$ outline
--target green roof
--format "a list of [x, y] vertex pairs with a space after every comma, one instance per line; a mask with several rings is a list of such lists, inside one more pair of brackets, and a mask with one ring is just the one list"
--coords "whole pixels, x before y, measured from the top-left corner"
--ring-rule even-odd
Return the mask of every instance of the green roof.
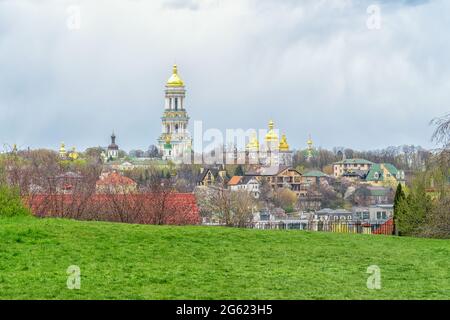
[[337, 164], [368, 164], [373, 165], [374, 163], [370, 161], [363, 159], [345, 159], [334, 163]]
[[[366, 181], [383, 181], [384, 179], [384, 173], [383, 175], [384, 170], [382, 170], [381, 166], [383, 165], [395, 179], [398, 172], [397, 168], [393, 165], [389, 163], [383, 163], [381, 164], [373, 164], [370, 169], [366, 177]], [[378, 178], [376, 177], [376, 173], [378, 173]]]
[[305, 177], [327, 177], [327, 175], [320, 171], [316, 170], [312, 170], [312, 171], [307, 172], [302, 175]]
[[382, 188], [384, 189], [369, 189], [370, 191], [371, 196], [385, 196], [389, 193], [389, 189], [388, 189]]

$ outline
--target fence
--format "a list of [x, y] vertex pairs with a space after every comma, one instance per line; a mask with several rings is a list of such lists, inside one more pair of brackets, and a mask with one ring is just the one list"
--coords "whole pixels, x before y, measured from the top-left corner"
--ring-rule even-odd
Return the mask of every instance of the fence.
[[384, 222], [363, 222], [355, 221], [357, 222], [328, 221], [298, 221], [294, 220], [288, 221], [289, 220], [279, 221], [265, 221], [253, 222], [246, 225], [247, 228], [263, 229], [298, 230], [318, 231], [329, 232], [365, 234], [375, 234], [392, 235], [394, 232], [394, 225], [391, 219]]

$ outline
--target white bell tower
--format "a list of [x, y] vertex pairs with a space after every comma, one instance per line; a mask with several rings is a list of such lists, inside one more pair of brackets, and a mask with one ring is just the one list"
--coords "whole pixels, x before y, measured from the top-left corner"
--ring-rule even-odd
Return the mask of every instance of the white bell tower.
[[166, 154], [165, 150], [167, 146], [167, 141], [170, 141], [171, 149], [171, 159], [175, 161], [180, 161], [190, 154], [192, 146], [192, 140], [188, 128], [189, 117], [185, 108], [185, 94], [186, 92], [183, 80], [178, 75], [177, 65], [174, 65], [171, 77], [169, 79], [166, 84], [165, 95], [165, 101], [164, 112], [162, 118], [162, 132], [158, 140], [159, 149], [162, 154]]

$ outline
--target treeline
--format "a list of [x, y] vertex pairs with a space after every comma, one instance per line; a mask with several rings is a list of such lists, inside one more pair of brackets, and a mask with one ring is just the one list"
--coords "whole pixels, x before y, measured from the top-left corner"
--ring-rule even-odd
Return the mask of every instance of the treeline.
[[347, 148], [334, 148], [333, 150], [321, 149], [314, 150], [312, 158], [308, 158], [306, 150], [302, 150], [295, 152], [293, 160], [294, 166], [299, 168], [310, 169], [314, 168], [326, 171], [332, 170], [330, 164], [340, 161], [344, 159], [359, 158], [365, 159], [375, 163], [391, 163], [399, 169], [411, 172], [412, 171], [421, 170], [426, 167], [432, 156], [432, 152], [426, 150], [419, 146], [408, 146], [395, 147], [390, 147], [379, 150], [359, 151]]

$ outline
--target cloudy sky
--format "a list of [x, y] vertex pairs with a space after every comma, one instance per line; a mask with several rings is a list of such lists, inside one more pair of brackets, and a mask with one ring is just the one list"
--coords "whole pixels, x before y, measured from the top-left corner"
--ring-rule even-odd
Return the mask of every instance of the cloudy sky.
[[[294, 148], [303, 148], [309, 133], [319, 147], [345, 146], [363, 150], [382, 148], [390, 145], [413, 144], [432, 148], [430, 120], [450, 111], [450, 43], [448, 39], [450, 0], [415, 1], [313, 0], [298, 1], [262, 0], [174, 0], [160, 1], [128, 0], [0, 0], [0, 143], [21, 146], [57, 148], [60, 142], [83, 149], [89, 146], [108, 145], [110, 132], [115, 129], [119, 145], [124, 149], [145, 148], [154, 143], [160, 132], [164, 85], [171, 72], [171, 66], [176, 61], [187, 88], [187, 108], [192, 120], [203, 120], [203, 128], [265, 128], [272, 118]], [[367, 8], [375, 3], [380, 10], [379, 30], [372, 10]], [[80, 15], [79, 25], [75, 23], [78, 8]]]

